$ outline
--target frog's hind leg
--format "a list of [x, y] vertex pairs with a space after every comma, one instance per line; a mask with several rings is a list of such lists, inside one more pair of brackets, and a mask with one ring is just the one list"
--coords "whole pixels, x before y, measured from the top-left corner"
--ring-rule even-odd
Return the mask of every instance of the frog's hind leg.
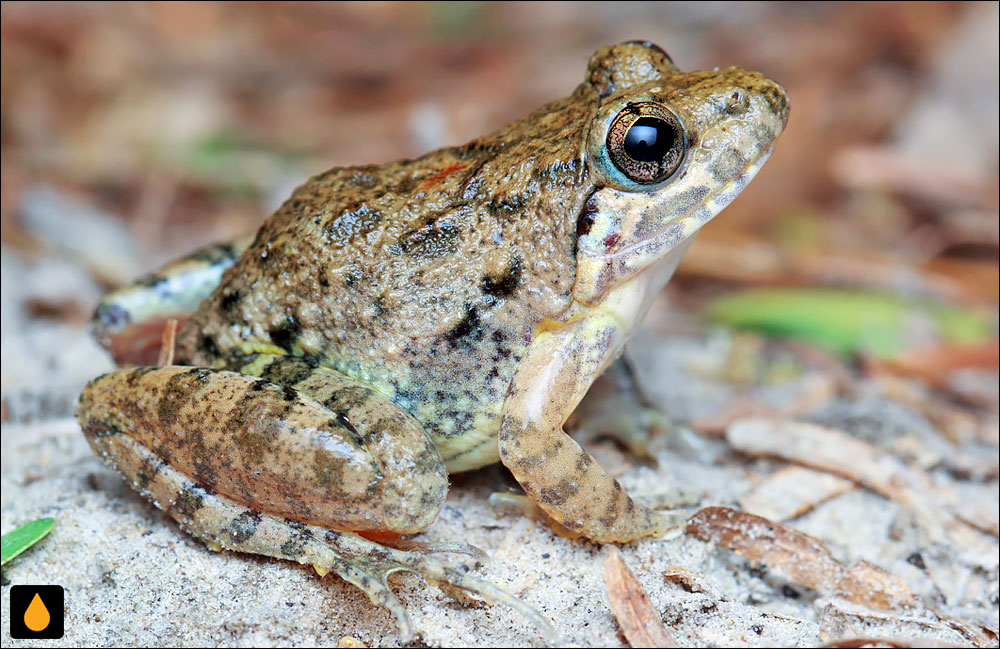
[[92, 320], [95, 337], [112, 355], [119, 364], [153, 364], [157, 359], [163, 325], [168, 318], [180, 320], [187, 318], [218, 285], [225, 269], [231, 266], [249, 245], [253, 238], [249, 235], [203, 247], [140, 278], [131, 284], [104, 296], [97, 305]]
[[534, 622], [550, 636], [553, 631], [548, 621], [526, 604], [493, 585], [452, 567], [426, 554], [430, 551], [469, 553], [470, 546], [462, 544], [430, 544], [427, 550], [415, 546], [415, 551], [403, 551], [383, 546], [353, 533], [330, 530], [277, 517], [243, 505], [193, 482], [164, 462], [145, 447], [123, 434], [106, 441], [107, 453], [117, 459], [116, 465], [138, 491], [180, 523], [189, 533], [202, 540], [213, 550], [229, 550], [275, 557], [313, 566], [322, 576], [329, 570], [361, 589], [374, 604], [385, 607], [396, 620], [401, 640], [408, 643], [414, 635], [407, 611], [389, 588], [387, 577], [395, 572], [408, 571], [476, 593], [491, 603], [507, 603]]
[[[530, 618], [549, 635], [553, 628], [540, 614], [502, 590], [443, 563], [422, 549], [386, 547], [355, 534], [360, 531], [400, 533], [420, 532], [436, 518], [446, 495], [447, 475], [438, 451], [418, 423], [371, 387], [302, 359], [260, 356], [243, 358], [247, 369], [266, 378], [231, 371], [177, 366], [116, 371], [93, 380], [81, 394], [78, 418], [93, 449], [128, 477], [134, 486], [211, 547], [254, 553], [309, 564], [337, 573], [394, 613], [404, 638], [412, 632], [404, 610], [387, 586], [386, 578], [394, 572], [408, 571], [476, 593], [488, 601], [506, 603]], [[446, 546], [429, 550], [464, 550], [463, 546]]]

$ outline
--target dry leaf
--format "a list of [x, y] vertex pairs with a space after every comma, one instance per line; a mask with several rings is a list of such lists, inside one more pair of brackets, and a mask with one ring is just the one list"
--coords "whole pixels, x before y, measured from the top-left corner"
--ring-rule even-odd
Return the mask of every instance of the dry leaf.
[[879, 609], [890, 609], [916, 605], [915, 597], [900, 579], [866, 562], [861, 562], [849, 569], [834, 558], [820, 540], [785, 525], [734, 509], [719, 507], [710, 507], [698, 511], [689, 521], [686, 532], [702, 540], [716, 543], [734, 551], [752, 561], [763, 564], [799, 584], [828, 595], [837, 595], [856, 603]]
[[752, 491], [738, 498], [739, 505], [746, 511], [772, 520], [783, 521], [797, 517], [811, 510], [817, 505], [854, 488], [856, 483], [836, 476], [829, 473], [819, 472], [799, 466], [788, 466], [768, 476], [754, 487]]
[[604, 568], [604, 576], [611, 608], [627, 640], [632, 647], [674, 647], [678, 646], [664, 625], [645, 590], [625, 563], [619, 550], [612, 546], [608, 550]]

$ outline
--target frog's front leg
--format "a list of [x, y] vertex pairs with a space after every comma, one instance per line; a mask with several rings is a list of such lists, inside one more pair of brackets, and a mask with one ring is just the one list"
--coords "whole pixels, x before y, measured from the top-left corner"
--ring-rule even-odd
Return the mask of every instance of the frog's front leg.
[[115, 371], [92, 380], [81, 395], [78, 418], [95, 452], [123, 473], [133, 486], [210, 547], [259, 554], [308, 564], [334, 572], [365, 591], [374, 603], [387, 607], [396, 617], [404, 640], [412, 636], [407, 614], [385, 582], [390, 573], [408, 571], [476, 593], [489, 601], [510, 604], [551, 634], [552, 626], [530, 607], [495, 586], [451, 567], [419, 550], [407, 551], [384, 546], [359, 536], [356, 532], [410, 533], [420, 531], [435, 519], [446, 496], [447, 474], [437, 449], [416, 420], [374, 389], [337, 372], [293, 357], [246, 356], [239, 368], [264, 377], [224, 370], [172, 366]]
[[627, 542], [643, 537], [662, 534], [673, 525], [669, 518], [634, 501], [614, 479], [585, 451], [563, 431], [562, 426], [595, 379], [622, 350], [627, 335], [618, 319], [608, 312], [592, 310], [562, 326], [544, 331], [533, 340], [513, 382], [505, 402], [499, 438], [499, 456], [531, 498], [550, 516], [564, 526], [598, 542]]

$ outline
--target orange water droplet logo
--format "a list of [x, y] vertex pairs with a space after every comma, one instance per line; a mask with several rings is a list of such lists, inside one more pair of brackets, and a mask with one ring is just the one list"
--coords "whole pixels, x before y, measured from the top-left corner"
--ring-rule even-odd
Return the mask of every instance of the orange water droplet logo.
[[38, 593], [35, 594], [24, 614], [24, 622], [27, 628], [35, 632], [39, 632], [45, 629], [49, 625], [51, 618], [49, 611], [45, 606]]

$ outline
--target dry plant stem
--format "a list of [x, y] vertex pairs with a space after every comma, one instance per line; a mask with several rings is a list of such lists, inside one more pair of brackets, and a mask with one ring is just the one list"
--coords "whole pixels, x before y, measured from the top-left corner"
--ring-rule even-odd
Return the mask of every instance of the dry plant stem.
[[168, 366], [173, 364], [175, 345], [175, 340], [178, 324], [177, 319], [171, 318], [166, 320], [161, 340], [161, 345], [157, 366]]
[[632, 647], [679, 647], [663, 623], [658, 612], [652, 604], [645, 590], [625, 563], [618, 548], [609, 546], [604, 568], [604, 576], [611, 608], [627, 640]]

